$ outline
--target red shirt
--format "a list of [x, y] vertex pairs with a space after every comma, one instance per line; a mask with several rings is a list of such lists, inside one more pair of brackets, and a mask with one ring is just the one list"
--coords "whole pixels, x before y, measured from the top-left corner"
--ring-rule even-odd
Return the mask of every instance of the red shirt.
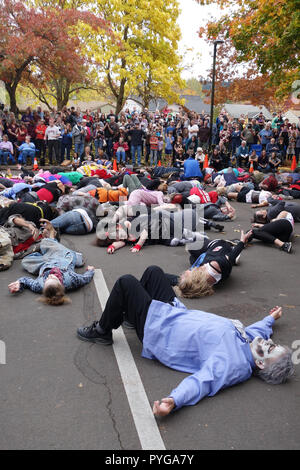
[[36, 192], [38, 196], [41, 201], [45, 201], [49, 203], [51, 203], [52, 202], [54, 198], [53, 199], [53, 194], [48, 190], [44, 188], [42, 188]]
[[27, 131], [27, 130], [18, 129], [17, 132], [17, 140], [20, 142], [25, 142], [26, 135], [28, 134]]
[[44, 140], [45, 138], [45, 134], [47, 126], [43, 124], [43, 125], [36, 126], [36, 139], [39, 140]]
[[150, 141], [150, 150], [158, 150], [158, 138], [155, 136], [151, 136]]

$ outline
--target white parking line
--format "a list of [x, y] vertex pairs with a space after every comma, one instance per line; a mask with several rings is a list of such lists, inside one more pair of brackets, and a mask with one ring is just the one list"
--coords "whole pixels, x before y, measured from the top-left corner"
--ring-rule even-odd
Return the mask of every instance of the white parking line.
[[[148, 399], [133, 357], [124, 333], [122, 327], [113, 331], [113, 336], [114, 340], [113, 347], [120, 372], [137, 432], [141, 444], [142, 450], [166, 450], [162, 439]], [[109, 293], [103, 274], [101, 269], [95, 269], [94, 281], [98, 297], [101, 305], [102, 311], [104, 310]]]

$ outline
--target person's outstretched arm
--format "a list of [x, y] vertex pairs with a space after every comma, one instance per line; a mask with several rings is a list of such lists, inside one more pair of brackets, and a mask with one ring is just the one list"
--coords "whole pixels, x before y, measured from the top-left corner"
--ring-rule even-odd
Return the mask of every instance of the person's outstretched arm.
[[276, 306], [270, 310], [269, 314], [263, 319], [245, 328], [246, 334], [253, 339], [258, 336], [268, 340], [273, 333], [272, 325], [273, 326], [275, 320], [278, 320], [282, 315], [282, 307]]
[[8, 287], [11, 293], [13, 293], [22, 292], [26, 287], [30, 290], [35, 293], [42, 293], [43, 289], [43, 282], [41, 278], [38, 278], [35, 280], [31, 278], [27, 277], [22, 277], [16, 281], [9, 284]]
[[233, 249], [229, 256], [229, 260], [233, 265], [236, 259], [245, 247], [246, 244], [251, 234], [248, 232], [247, 231], [246, 235], [242, 229], [241, 234], [240, 241]]
[[87, 269], [84, 274], [79, 274], [74, 271], [69, 271], [65, 277], [64, 282], [64, 286], [66, 290], [71, 290], [76, 289], [89, 283], [90, 283], [94, 276], [95, 272], [95, 268], [92, 266], [88, 266]]
[[148, 238], [148, 233], [146, 229], [144, 229], [141, 233], [140, 237], [138, 241], [130, 250], [133, 253], [139, 252], [142, 248], [146, 242]]
[[187, 377], [170, 393], [169, 397], [161, 400], [161, 402], [155, 401], [153, 407], [153, 413], [157, 416], [167, 416], [173, 409], [176, 410], [184, 406], [194, 405], [206, 396], [213, 396], [221, 389], [238, 383], [247, 380], [252, 375], [252, 369], [244, 364], [236, 363], [234, 357], [230, 357], [222, 350], [218, 351], [216, 348], [215, 354], [208, 359], [199, 371]]
[[116, 241], [112, 243], [112, 244], [108, 246], [107, 251], [108, 254], [113, 254], [116, 250], [120, 249], [125, 246], [126, 243], [123, 241]]

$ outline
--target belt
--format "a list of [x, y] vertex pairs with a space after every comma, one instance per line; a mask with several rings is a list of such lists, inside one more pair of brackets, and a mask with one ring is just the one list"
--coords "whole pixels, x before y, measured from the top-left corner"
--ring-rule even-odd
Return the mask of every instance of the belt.
[[89, 233], [88, 230], [84, 216], [79, 212], [81, 219], [85, 229], [86, 233]]

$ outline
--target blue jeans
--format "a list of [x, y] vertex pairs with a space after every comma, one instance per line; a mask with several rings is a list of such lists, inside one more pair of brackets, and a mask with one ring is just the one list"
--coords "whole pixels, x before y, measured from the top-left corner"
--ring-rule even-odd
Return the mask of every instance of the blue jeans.
[[63, 143], [62, 141], [61, 146], [61, 163], [65, 158], [65, 152], [67, 152], [67, 160], [71, 159], [70, 158], [70, 153], [72, 146], [72, 142], [71, 144]]
[[131, 146], [131, 150], [132, 164], [135, 164], [136, 162], [136, 151], [137, 153], [138, 165], [142, 164], [141, 163], [141, 145], [137, 145], [139, 146]]
[[7, 160], [11, 160], [13, 165], [14, 163], [15, 165], [15, 160], [14, 156], [9, 152], [11, 151], [5, 150], [0, 150], [0, 164], [2, 164], [2, 160], [5, 165], [7, 164]]
[[98, 150], [103, 148], [103, 139], [96, 139], [94, 140], [95, 152], [95, 157], [97, 157], [98, 159], [99, 155]]
[[157, 160], [158, 154], [158, 150], [150, 150], [150, 165], [151, 167], [154, 162], [155, 167], [156, 165], [157, 167]]
[[117, 151], [116, 154], [117, 160], [119, 164], [121, 157], [124, 164], [125, 163], [126, 153], [125, 155], [125, 150], [121, 150], [123, 151]]
[[63, 233], [74, 235], [82, 235], [87, 233], [86, 225], [85, 224], [80, 213], [76, 211], [69, 211], [57, 217], [51, 221], [51, 223], [55, 229], [59, 229]]
[[36, 152], [35, 149], [24, 149], [20, 154], [18, 158], [18, 162], [21, 164], [22, 164], [26, 165], [27, 161], [27, 159], [29, 156], [32, 160], [32, 165], [34, 162], [34, 160]]
[[75, 153], [77, 153], [79, 157], [80, 158], [84, 151], [84, 144], [83, 142], [81, 143], [75, 143], [74, 145], [74, 149]]

